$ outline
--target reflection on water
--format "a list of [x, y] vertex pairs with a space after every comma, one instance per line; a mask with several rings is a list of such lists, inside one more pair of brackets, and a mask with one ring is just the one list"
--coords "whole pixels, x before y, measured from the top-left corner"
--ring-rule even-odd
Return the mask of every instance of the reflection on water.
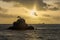
[[31, 31], [26, 30], [28, 31], [9, 31], [5, 30], [7, 31], [0, 31], [0, 40], [4, 40], [2, 39], [7, 40], [37, 40], [37, 37], [36, 39], [37, 35], [35, 32], [36, 31], [31, 30]]
[[20, 31], [12, 31], [10, 30], [0, 31], [0, 40], [60, 40], [60, 30], [44, 30], [40, 29], [42, 30], [32, 30]]
[[26, 33], [28, 32], [26, 32], [25, 38], [26, 36], [25, 40], [39, 40], [37, 39], [38, 35], [37, 37], [38, 33], [37, 35], [35, 31], [31, 31], [31, 32]]

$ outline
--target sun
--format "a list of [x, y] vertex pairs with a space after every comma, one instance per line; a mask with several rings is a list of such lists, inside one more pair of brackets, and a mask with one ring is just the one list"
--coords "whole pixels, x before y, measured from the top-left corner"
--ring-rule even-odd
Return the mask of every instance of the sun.
[[37, 11], [33, 9], [30, 11], [31, 16], [37, 16]]
[[37, 10], [36, 1], [33, 6], [33, 8], [30, 12], [31, 16], [36, 17], [34, 16], [39, 16], [37, 14]]

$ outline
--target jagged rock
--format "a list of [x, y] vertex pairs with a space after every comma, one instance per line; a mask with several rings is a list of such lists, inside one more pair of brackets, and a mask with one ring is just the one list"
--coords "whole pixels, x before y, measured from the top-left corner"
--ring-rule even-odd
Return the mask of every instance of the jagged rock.
[[19, 18], [16, 22], [13, 23], [13, 26], [8, 28], [8, 29], [15, 30], [34, 30], [34, 27], [30, 26], [28, 26], [23, 18]]
[[33, 26], [30, 26], [26, 29], [31, 30], [35, 29], [34, 28]]

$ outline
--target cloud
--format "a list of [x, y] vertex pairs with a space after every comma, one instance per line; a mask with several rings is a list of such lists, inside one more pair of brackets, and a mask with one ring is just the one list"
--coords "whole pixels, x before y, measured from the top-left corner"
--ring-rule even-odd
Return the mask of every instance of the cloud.
[[51, 17], [51, 15], [45, 14], [44, 14], [41, 16], [47, 17]]
[[[9, 2], [16, 2], [14, 5], [14, 7], [21, 7], [21, 6], [25, 7], [29, 9], [32, 9], [34, 5], [35, 4], [36, 4], [38, 12], [40, 10], [50, 10], [55, 11], [60, 10], [58, 7], [53, 7], [55, 5], [48, 4], [44, 2], [42, 1], [44, 0], [4, 0], [2, 1]], [[59, 4], [59, 2], [58, 2], [54, 4]], [[49, 8], [51, 5], [53, 8]]]
[[56, 2], [55, 5], [57, 5], [60, 10], [60, 2]]
[[60, 10], [60, 0], [50, 0], [52, 1], [48, 0], [46, 0], [43, 2], [47, 4], [46, 9], [54, 11]]
[[55, 5], [47, 4], [46, 9], [54, 11], [60, 10], [58, 6], [57, 8], [57, 5], [53, 4]]
[[0, 13], [0, 17], [5, 18], [17, 18], [15, 16], [6, 14]]
[[[43, 6], [44, 8], [46, 5], [46, 3], [43, 3], [43, 0], [4, 0], [2, 1], [9, 2], [17, 2], [24, 6], [25, 7], [29, 9], [32, 9], [34, 4], [36, 4], [38, 10], [44, 10]], [[15, 6], [16, 6], [16, 5], [15, 4]], [[18, 4], [18, 6], [19, 6], [19, 5]]]
[[[0, 7], [0, 17], [5, 18], [17, 18], [18, 15], [14, 15], [7, 13], [9, 11], [7, 9]], [[30, 18], [24, 15], [20, 17], [26, 18]]]
[[52, 19], [59, 21], [60, 21], [60, 17], [58, 16], [53, 16]]
[[0, 8], [0, 17], [8, 18], [12, 18], [16, 16], [13, 15], [9, 15], [5, 13], [8, 11], [8, 10], [1, 7]]
[[45, 20], [47, 16], [47, 19], [54, 20], [60, 20], [60, 16], [56, 16], [45, 14], [41, 15], [45, 17]]
[[55, 7], [51, 8], [48, 8], [48, 9], [53, 11], [60, 10], [59, 8]]
[[6, 12], [8, 10], [1, 7], [0, 8], [0, 12]]
[[16, 3], [12, 6], [17, 7], [22, 7], [24, 6], [19, 3]]
[[21, 3], [23, 6], [24, 4], [24, 7], [31, 9], [33, 7], [34, 1], [35, 0], [4, 0], [2, 1], [11, 2], [11, 1]]

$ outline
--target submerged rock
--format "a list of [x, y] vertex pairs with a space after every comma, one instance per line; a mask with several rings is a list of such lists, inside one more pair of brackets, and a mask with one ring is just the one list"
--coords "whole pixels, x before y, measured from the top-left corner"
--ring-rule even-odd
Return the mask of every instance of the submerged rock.
[[15, 30], [34, 30], [34, 27], [32, 26], [28, 26], [28, 24], [26, 24], [25, 20], [23, 18], [19, 18], [16, 22], [13, 23], [13, 26], [8, 28], [8, 29]]

